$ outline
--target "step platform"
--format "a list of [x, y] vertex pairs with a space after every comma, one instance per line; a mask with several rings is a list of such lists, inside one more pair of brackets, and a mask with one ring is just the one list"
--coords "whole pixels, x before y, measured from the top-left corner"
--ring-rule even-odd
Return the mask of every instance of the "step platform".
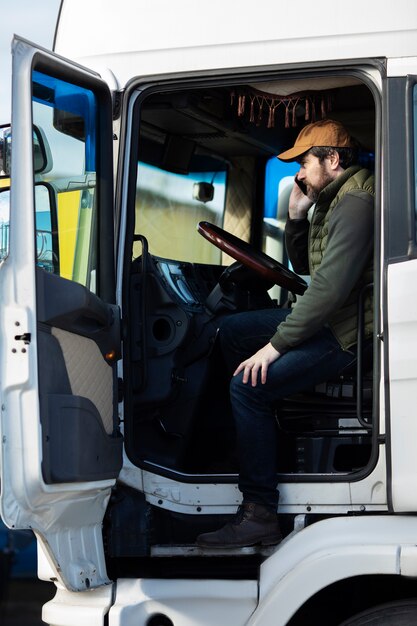
[[221, 557], [240, 556], [244, 557], [251, 556], [258, 556], [267, 557], [274, 553], [279, 545], [267, 546], [258, 546], [227, 548], [205, 548], [194, 545], [157, 545], [151, 546], [151, 557], [161, 557], [165, 558], [170, 557]]

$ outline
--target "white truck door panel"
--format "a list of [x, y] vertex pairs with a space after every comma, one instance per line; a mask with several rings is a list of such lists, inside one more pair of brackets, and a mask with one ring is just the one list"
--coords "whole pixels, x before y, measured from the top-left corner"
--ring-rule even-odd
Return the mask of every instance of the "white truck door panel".
[[[9, 528], [33, 528], [57, 580], [71, 590], [87, 589], [108, 583], [103, 550], [101, 526], [109, 495], [122, 463], [122, 442], [117, 423], [116, 365], [120, 352], [119, 310], [114, 303], [113, 208], [111, 124], [111, 97], [106, 85], [95, 75], [15, 37], [13, 50], [12, 154], [8, 251], [0, 264], [0, 286], [1, 310], [0, 333], [2, 349], [0, 358], [2, 463], [1, 470], [1, 513]], [[34, 164], [41, 164], [34, 174]]]
[[417, 76], [396, 76], [394, 69], [409, 72], [413, 64], [416, 75], [417, 59], [408, 59], [407, 66], [403, 68], [399, 64], [389, 65], [392, 77], [388, 79], [388, 130], [385, 169], [386, 200], [384, 245], [388, 266], [386, 272], [386, 318], [384, 330], [384, 344], [387, 356], [389, 383], [389, 405], [387, 429], [387, 442], [390, 453], [387, 465], [390, 488], [390, 505], [395, 512], [415, 511], [417, 507], [417, 492], [415, 488], [415, 479], [417, 471], [417, 429], [415, 392], [417, 377], [417, 363], [415, 345], [417, 338], [417, 242], [416, 219], [416, 158], [417, 135], [415, 119], [417, 108]]

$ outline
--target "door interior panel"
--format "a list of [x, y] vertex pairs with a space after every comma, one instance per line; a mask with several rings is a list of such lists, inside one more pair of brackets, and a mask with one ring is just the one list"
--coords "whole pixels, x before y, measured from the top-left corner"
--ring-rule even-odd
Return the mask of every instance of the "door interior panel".
[[120, 330], [118, 306], [106, 303], [84, 286], [80, 284], [41, 269], [37, 268], [36, 272], [37, 290], [37, 315], [40, 322], [90, 338], [98, 345], [102, 355], [115, 351], [115, 358], [120, 356], [119, 344]]
[[82, 285], [67, 280], [38, 268], [37, 272], [38, 296], [38, 342], [40, 403], [43, 438], [43, 456], [42, 469], [45, 483], [75, 482], [116, 478], [122, 465], [122, 441], [117, 424], [116, 372], [114, 359], [109, 362], [104, 357], [109, 354], [115, 355], [119, 330], [118, 318], [114, 306], [106, 304]]

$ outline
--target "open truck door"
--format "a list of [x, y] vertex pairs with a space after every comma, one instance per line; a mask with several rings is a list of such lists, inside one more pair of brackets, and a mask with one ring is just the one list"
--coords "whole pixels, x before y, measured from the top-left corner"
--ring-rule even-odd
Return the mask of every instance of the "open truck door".
[[120, 352], [120, 332], [119, 309], [115, 304], [111, 94], [99, 76], [15, 37], [13, 44], [13, 75], [11, 189], [2, 189], [2, 206], [10, 198], [10, 221], [2, 225], [7, 231], [7, 245], [0, 265], [1, 331], [1, 513], [9, 528], [32, 528], [57, 580], [71, 590], [82, 590], [108, 583], [103, 548], [101, 526], [110, 492], [122, 464], [122, 438], [118, 428], [116, 367]]

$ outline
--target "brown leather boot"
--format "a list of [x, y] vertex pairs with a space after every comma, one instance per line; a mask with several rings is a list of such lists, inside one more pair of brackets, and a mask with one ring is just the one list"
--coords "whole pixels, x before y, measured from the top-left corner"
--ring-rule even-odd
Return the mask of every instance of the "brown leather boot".
[[201, 547], [226, 548], [251, 546], [259, 544], [266, 546], [277, 544], [282, 540], [282, 536], [278, 522], [277, 514], [262, 505], [254, 503], [243, 503], [239, 508], [234, 520], [218, 530], [213, 532], [202, 534], [197, 537], [196, 544]]

